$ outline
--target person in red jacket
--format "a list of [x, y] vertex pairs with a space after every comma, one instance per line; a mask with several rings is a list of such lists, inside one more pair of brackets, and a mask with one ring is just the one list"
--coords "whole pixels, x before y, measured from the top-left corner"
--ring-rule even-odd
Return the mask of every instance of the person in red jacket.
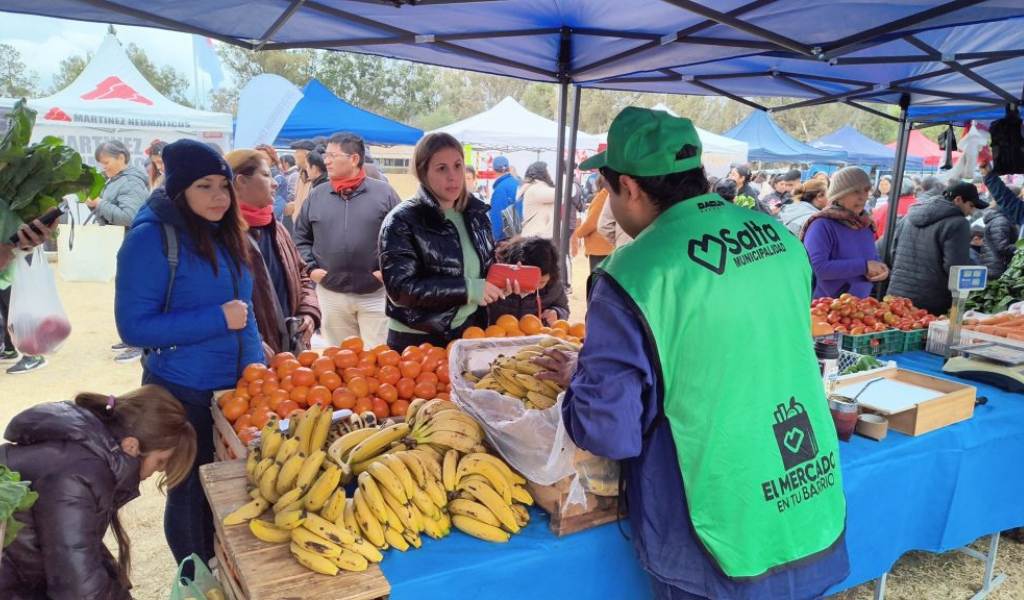
[[[904, 178], [902, 184], [898, 200], [897, 213], [897, 217], [901, 218], [905, 216], [912, 205], [916, 203], [917, 199], [914, 193], [915, 191], [913, 182], [909, 178]], [[889, 212], [889, 204], [887, 202], [877, 206], [873, 212], [872, 217], [876, 225], [875, 234], [875, 239], [878, 240], [885, 234]]]

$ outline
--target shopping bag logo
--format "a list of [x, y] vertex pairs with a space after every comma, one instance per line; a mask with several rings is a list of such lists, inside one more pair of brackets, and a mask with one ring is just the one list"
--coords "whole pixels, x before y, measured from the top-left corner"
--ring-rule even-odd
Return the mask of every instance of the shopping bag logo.
[[774, 423], [773, 427], [784, 468], [788, 470], [802, 463], [813, 459], [818, 453], [817, 443], [807, 414], [803, 406], [796, 401], [795, 397], [791, 397], [788, 404], [778, 404], [774, 412]]

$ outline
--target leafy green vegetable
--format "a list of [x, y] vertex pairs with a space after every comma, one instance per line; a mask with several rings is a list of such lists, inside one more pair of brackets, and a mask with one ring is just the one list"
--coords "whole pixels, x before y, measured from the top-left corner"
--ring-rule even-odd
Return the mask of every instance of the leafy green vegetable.
[[844, 370], [840, 375], [845, 375], [863, 372], [882, 367], [884, 364], [873, 356], [868, 355], [864, 355], [859, 358], [857, 362]]
[[10, 126], [0, 143], [0, 240], [9, 238], [19, 226], [40, 216], [58, 205], [66, 194], [77, 194], [80, 201], [99, 196], [105, 181], [96, 169], [84, 164], [78, 152], [64, 144], [60, 138], [47, 136], [35, 144], [29, 145], [36, 115], [21, 99], [9, 115]]
[[1024, 299], [1024, 249], [1024, 239], [1016, 242], [1017, 250], [1003, 275], [994, 281], [990, 281], [985, 289], [979, 292], [972, 293], [966, 304], [967, 309], [974, 310], [989, 314], [993, 314], [1005, 311], [1011, 304]]
[[756, 200], [750, 196], [746, 195], [739, 195], [734, 198], [734, 202], [736, 205], [751, 209], [755, 208], [756, 204]]
[[13, 541], [23, 524], [13, 518], [15, 513], [27, 510], [33, 505], [38, 498], [38, 494], [30, 488], [29, 482], [21, 481], [20, 474], [11, 470], [4, 465], [0, 465], [0, 521], [6, 522], [6, 530], [3, 544], [4, 548]]

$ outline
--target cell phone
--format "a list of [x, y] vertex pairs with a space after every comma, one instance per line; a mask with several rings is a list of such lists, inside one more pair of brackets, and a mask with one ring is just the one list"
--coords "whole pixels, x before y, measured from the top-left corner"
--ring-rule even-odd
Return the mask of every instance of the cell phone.
[[542, 274], [540, 268], [532, 265], [520, 265], [497, 263], [490, 267], [487, 274], [486, 280], [493, 285], [502, 289], [506, 287], [508, 281], [518, 282], [522, 293], [531, 293], [538, 290]]
[[[56, 207], [48, 211], [38, 218], [38, 219], [43, 225], [48, 227], [54, 223], [60, 216], [66, 212], [66, 204], [62, 203]], [[16, 246], [19, 242], [17, 232], [9, 238], [8, 243]], [[29, 226], [33, 228], [38, 234], [42, 235], [44, 233], [38, 230], [31, 222]]]

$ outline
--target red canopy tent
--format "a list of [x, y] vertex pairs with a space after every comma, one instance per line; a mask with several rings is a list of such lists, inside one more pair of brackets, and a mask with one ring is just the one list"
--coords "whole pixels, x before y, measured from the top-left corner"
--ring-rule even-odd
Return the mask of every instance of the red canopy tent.
[[[918, 130], [912, 130], [910, 134], [908, 148], [908, 154], [922, 158], [926, 167], [937, 167], [941, 162], [945, 160], [945, 151], [941, 149], [937, 143], [931, 140]], [[954, 152], [952, 157], [954, 162], [959, 158], [960, 152]], [[896, 141], [885, 145], [888, 147], [894, 149], [896, 148]]]

